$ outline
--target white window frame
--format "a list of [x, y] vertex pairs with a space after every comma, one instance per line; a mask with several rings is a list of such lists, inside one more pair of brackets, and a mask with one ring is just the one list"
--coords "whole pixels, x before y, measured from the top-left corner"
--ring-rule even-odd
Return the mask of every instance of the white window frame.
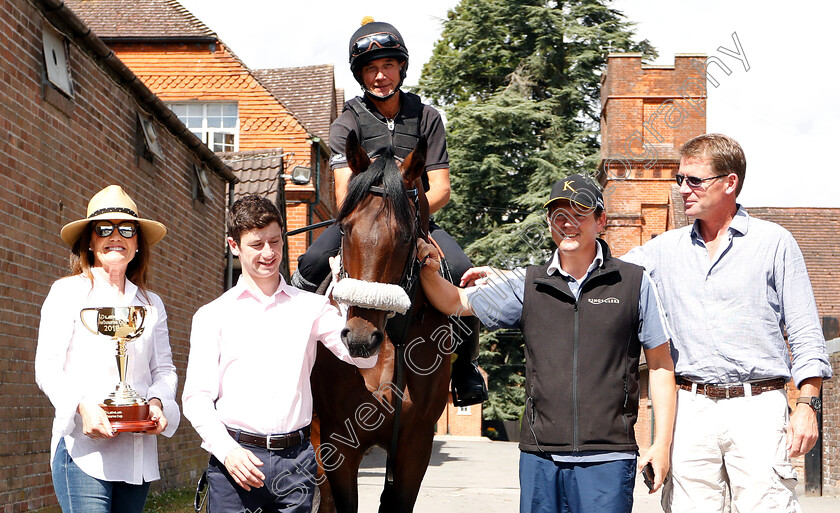
[[[214, 152], [239, 151], [239, 127], [238, 102], [172, 102], [167, 105], [191, 131]], [[210, 127], [208, 121], [208, 107], [215, 107], [219, 105], [222, 109], [222, 119], [231, 119], [230, 115], [224, 116], [224, 108], [232, 106], [237, 110], [233, 123], [234, 127]], [[233, 148], [217, 148], [214, 140], [216, 135], [234, 135]], [[197, 118], [201, 117], [201, 126], [190, 122], [190, 118]]]

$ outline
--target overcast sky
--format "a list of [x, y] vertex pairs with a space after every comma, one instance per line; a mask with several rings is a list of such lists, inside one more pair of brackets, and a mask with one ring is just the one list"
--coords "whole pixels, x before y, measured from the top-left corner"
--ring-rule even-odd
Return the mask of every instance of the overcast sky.
[[[619, 0], [613, 4], [637, 24], [638, 36], [649, 39], [660, 53], [657, 64], [673, 63], [673, 53], [702, 53], [719, 56], [732, 72], [713, 71], [719, 87], [708, 86], [708, 132], [723, 132], [737, 139], [745, 149], [748, 163], [747, 177], [739, 200], [746, 206], [795, 206], [840, 207], [838, 183], [828, 179], [838, 171], [837, 160], [828, 152], [838, 144], [840, 109], [835, 58], [836, 23], [840, 16], [840, 4], [829, 0], [790, 2], [764, 2], [757, 0]], [[423, 64], [428, 60], [448, 10], [458, 4], [458, 0], [432, 0], [379, 2], [335, 0], [296, 2], [278, 0], [178, 0], [212, 30], [252, 69], [335, 63], [337, 87], [343, 87], [348, 98], [360, 91], [348, 69], [347, 55], [349, 38], [365, 14], [393, 24], [401, 31], [412, 58], [406, 84], [416, 84]], [[732, 34], [736, 32], [749, 66], [723, 53], [719, 47], [735, 51]]]

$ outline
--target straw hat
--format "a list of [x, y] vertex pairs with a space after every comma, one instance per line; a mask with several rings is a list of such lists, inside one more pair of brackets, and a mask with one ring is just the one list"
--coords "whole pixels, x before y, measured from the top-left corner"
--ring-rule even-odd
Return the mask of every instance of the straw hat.
[[163, 224], [156, 221], [139, 218], [135, 202], [126, 194], [120, 186], [110, 185], [102, 190], [92, 197], [88, 205], [86, 218], [68, 223], [61, 230], [61, 237], [71, 248], [91, 221], [104, 220], [132, 220], [138, 222], [144, 238], [149, 246], [159, 242], [165, 235], [167, 230]]

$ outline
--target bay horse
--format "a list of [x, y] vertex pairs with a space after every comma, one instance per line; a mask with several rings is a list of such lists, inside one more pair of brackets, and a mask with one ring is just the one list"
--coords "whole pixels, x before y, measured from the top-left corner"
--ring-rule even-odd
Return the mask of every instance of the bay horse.
[[450, 375], [451, 331], [448, 318], [428, 304], [419, 285], [419, 263], [416, 258], [417, 237], [428, 239], [429, 209], [420, 177], [425, 165], [426, 141], [423, 137], [413, 152], [399, 165], [389, 148], [371, 160], [360, 144], [354, 131], [348, 135], [346, 153], [352, 174], [344, 204], [336, 220], [342, 231], [341, 253], [342, 277], [332, 295], [337, 298], [339, 285], [353, 283], [377, 297], [388, 296], [383, 304], [367, 304], [364, 300], [350, 301], [342, 337], [354, 357], [379, 353], [376, 367], [362, 370], [340, 361], [320, 344], [311, 379], [315, 414], [312, 437], [319, 463], [327, 477], [319, 482], [321, 501], [318, 511], [358, 512], [358, 469], [365, 452], [375, 444], [388, 452], [387, 478], [380, 499], [379, 513], [412, 512], [431, 455], [435, 425], [446, 405]]

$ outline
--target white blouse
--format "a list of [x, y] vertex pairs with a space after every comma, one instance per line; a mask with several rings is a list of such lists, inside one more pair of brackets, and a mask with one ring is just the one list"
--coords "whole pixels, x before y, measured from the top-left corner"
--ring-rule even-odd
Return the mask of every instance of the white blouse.
[[111, 439], [92, 439], [84, 435], [82, 418], [76, 410], [83, 398], [90, 397], [101, 403], [115, 388], [119, 380], [115, 357], [116, 343], [108, 337], [91, 333], [80, 321], [81, 308], [112, 306], [147, 306], [143, 335], [127, 343], [128, 362], [126, 380], [143, 398], [160, 398], [168, 425], [162, 435], [171, 437], [179, 425], [180, 412], [175, 400], [177, 376], [170, 349], [165, 309], [160, 297], [151, 292], [139, 293], [137, 287], [126, 278], [125, 292], [122, 296], [102, 278], [95, 278], [93, 288], [89, 278], [81, 274], [57, 280], [53, 285], [42, 307], [37, 350], [35, 360], [36, 382], [55, 407], [51, 446], [51, 464], [59, 441], [64, 437], [69, 454], [80, 469], [92, 477], [104, 480], [139, 484], [159, 479], [156, 436], [136, 433], [121, 433]]

